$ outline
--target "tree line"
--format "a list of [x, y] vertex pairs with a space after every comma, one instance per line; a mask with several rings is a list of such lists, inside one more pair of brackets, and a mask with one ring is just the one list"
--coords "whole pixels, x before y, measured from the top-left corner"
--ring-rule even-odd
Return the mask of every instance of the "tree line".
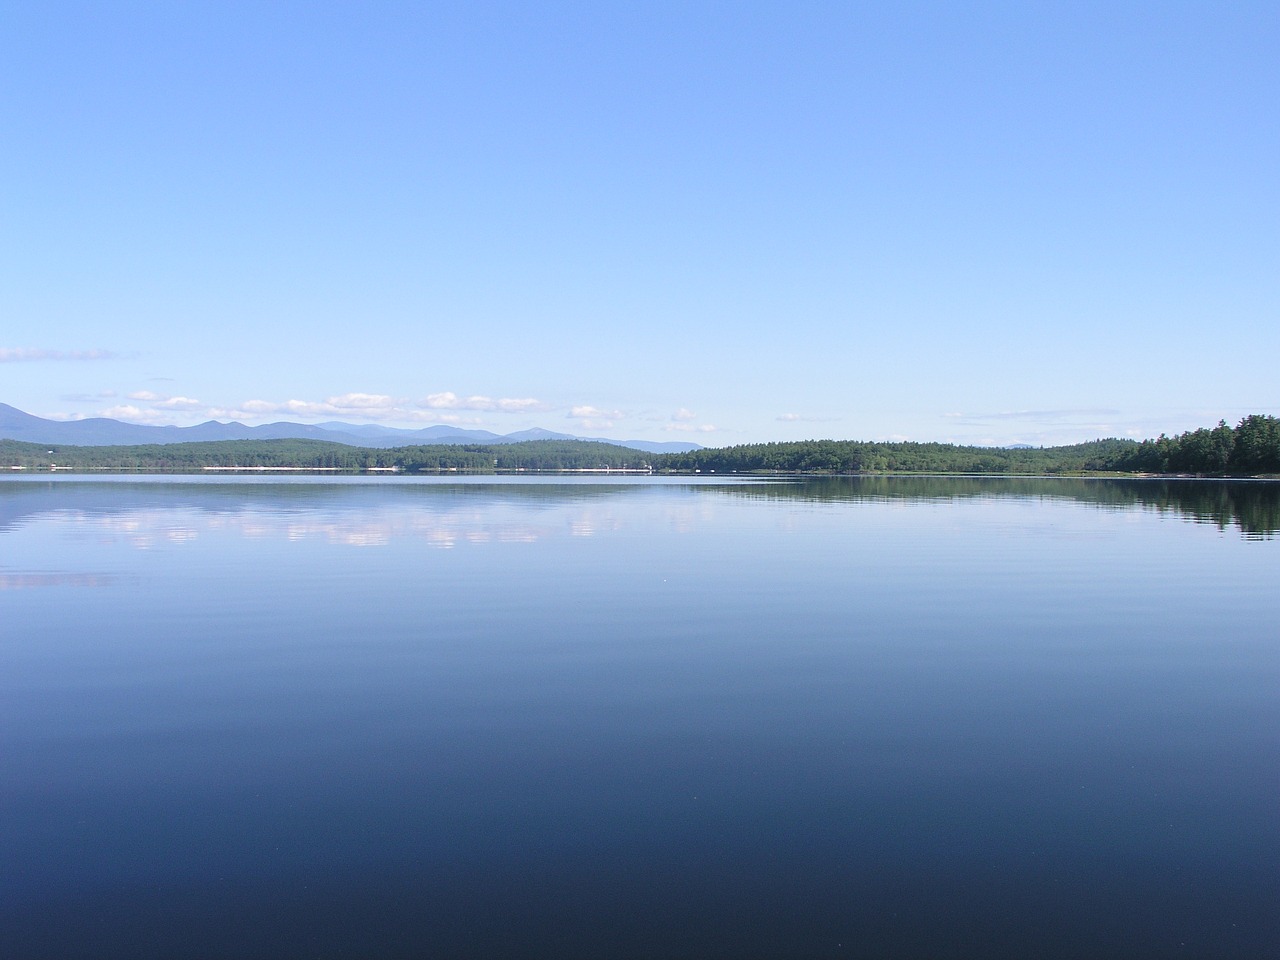
[[1109, 439], [1062, 447], [1008, 449], [933, 443], [896, 442], [892, 443], [825, 440], [753, 444], [664, 455], [660, 460], [661, 468], [679, 472], [752, 473], [878, 473], [1053, 474], [1067, 472], [1093, 472], [1115, 470], [1115, 462], [1138, 445], [1133, 441]]
[[66, 469], [74, 471], [119, 471], [197, 472], [207, 468], [294, 468], [347, 472], [393, 469], [408, 473], [454, 471], [481, 473], [528, 470], [623, 469], [639, 470], [651, 468], [652, 454], [600, 442], [547, 440], [498, 445], [423, 445], [394, 448], [366, 448], [310, 439], [271, 439], [112, 446], [47, 445], [0, 439], [0, 466], [31, 471]]
[[1118, 462], [1117, 469], [1153, 473], [1185, 473], [1211, 475], [1249, 475], [1265, 473], [1280, 473], [1280, 420], [1273, 416], [1251, 415], [1242, 419], [1234, 429], [1221, 420], [1215, 428], [1202, 428], [1171, 437], [1161, 434], [1157, 439], [1144, 441]]
[[540, 440], [509, 444], [420, 445], [386, 449], [354, 447], [325, 441], [298, 439], [218, 441], [127, 446], [76, 447], [0, 440], [0, 468], [30, 470], [195, 472], [207, 467], [299, 468], [352, 472], [395, 469], [409, 474], [450, 471], [482, 473], [571, 470], [650, 470], [663, 473], [780, 474], [930, 473], [993, 475], [1054, 475], [1109, 472], [1235, 476], [1280, 474], [1280, 422], [1273, 416], [1250, 415], [1233, 428], [1225, 424], [1139, 442], [1112, 438], [1065, 446], [1041, 448], [993, 448], [931, 443], [818, 440], [740, 445], [667, 454], [654, 454], [596, 441]]
[[677, 472], [758, 473], [884, 473], [1025, 474], [1042, 475], [1111, 472], [1237, 476], [1280, 473], [1280, 420], [1273, 416], [1253, 415], [1243, 418], [1234, 429], [1221, 420], [1217, 426], [1139, 442], [1112, 438], [1071, 445], [1041, 448], [994, 448], [932, 443], [817, 440], [744, 445], [664, 455], [656, 459], [660, 468]]

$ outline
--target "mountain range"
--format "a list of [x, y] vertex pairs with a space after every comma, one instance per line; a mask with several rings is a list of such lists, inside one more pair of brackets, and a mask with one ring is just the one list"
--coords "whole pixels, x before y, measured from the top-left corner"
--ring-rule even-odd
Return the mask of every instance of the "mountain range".
[[437, 444], [505, 444], [533, 440], [585, 440], [608, 443], [654, 453], [684, 452], [703, 448], [698, 444], [689, 442], [659, 442], [582, 437], [536, 428], [503, 435], [481, 430], [465, 430], [445, 425], [414, 429], [393, 428], [377, 424], [355, 424], [340, 422], [305, 424], [284, 421], [253, 427], [234, 421], [225, 423], [213, 420], [186, 427], [142, 425], [106, 418], [58, 421], [37, 417], [0, 402], [0, 438], [37, 443], [89, 446], [103, 446], [256, 439], [314, 439], [354, 446], [386, 448], [403, 446]]

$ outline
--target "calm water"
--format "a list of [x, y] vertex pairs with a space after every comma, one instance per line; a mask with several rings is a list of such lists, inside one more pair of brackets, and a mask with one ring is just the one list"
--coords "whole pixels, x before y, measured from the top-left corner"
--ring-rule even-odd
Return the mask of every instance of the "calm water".
[[334, 481], [98, 481], [0, 480], [0, 955], [7, 958], [292, 957], [920, 957], [1265, 957], [1280, 943], [1280, 485], [1058, 481], [870, 480], [794, 484]]

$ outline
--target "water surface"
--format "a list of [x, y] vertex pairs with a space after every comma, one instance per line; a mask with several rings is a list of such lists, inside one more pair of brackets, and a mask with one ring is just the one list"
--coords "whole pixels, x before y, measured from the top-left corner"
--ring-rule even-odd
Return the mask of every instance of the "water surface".
[[65, 477], [0, 481], [0, 952], [7, 957], [1264, 957], [1280, 942], [1280, 702], [1278, 494], [1274, 485], [910, 479], [786, 483], [225, 479], [94, 481]]

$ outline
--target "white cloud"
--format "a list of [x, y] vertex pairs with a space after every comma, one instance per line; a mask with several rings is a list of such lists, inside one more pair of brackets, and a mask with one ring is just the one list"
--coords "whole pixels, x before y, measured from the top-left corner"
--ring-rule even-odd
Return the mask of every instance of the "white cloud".
[[116, 359], [119, 355], [111, 351], [98, 349], [65, 351], [42, 349], [16, 348], [0, 348], [0, 363], [40, 361], [78, 361]]
[[697, 425], [689, 423], [672, 423], [664, 426], [664, 430], [672, 432], [697, 432], [708, 433], [717, 431], [719, 428], [712, 424], [703, 424]]
[[322, 401], [314, 401], [295, 399], [279, 402], [253, 399], [242, 402], [235, 411], [221, 410], [210, 414], [216, 416], [237, 413], [246, 415], [250, 418], [258, 418], [275, 414], [281, 414], [308, 417], [339, 416], [357, 416], [363, 419], [411, 419], [414, 415], [403, 406], [407, 401], [389, 396], [363, 393], [349, 393], [330, 397]]
[[99, 412], [98, 416], [137, 423], [152, 424], [166, 424], [170, 422], [170, 418], [165, 412], [151, 409], [145, 409], [129, 404], [125, 404], [108, 408]]
[[684, 422], [696, 420], [696, 414], [686, 408], [680, 408], [671, 415], [671, 420], [679, 422]]
[[394, 406], [398, 403], [394, 398], [386, 395], [376, 395], [356, 392], [328, 398], [325, 403], [336, 408], [357, 410], [362, 409], [382, 409]]
[[458, 425], [479, 426], [487, 421], [474, 413], [481, 412], [521, 413], [548, 409], [547, 405], [535, 398], [493, 398], [481, 396], [461, 397], [451, 393], [434, 394], [422, 401], [413, 402], [406, 398], [382, 394], [351, 392], [318, 400], [293, 398], [281, 401], [254, 398], [226, 406], [208, 405], [193, 397], [168, 395], [151, 390], [137, 390], [126, 395], [131, 402], [116, 406], [100, 415], [137, 422], [160, 423], [178, 422], [175, 417], [182, 414], [210, 419], [243, 421], [339, 419], [356, 422], [448, 423]]
[[464, 403], [457, 395], [451, 392], [444, 392], [429, 395], [423, 400], [418, 405], [432, 409], [451, 409], [460, 407]]
[[202, 406], [201, 401], [191, 398], [179, 396], [165, 399], [156, 403], [155, 406], [159, 408], [175, 410], [185, 410], [194, 409]]
[[240, 421], [262, 419], [261, 413], [253, 410], [231, 407], [229, 408], [212, 406], [205, 408], [202, 415], [207, 419], [226, 421]]
[[776, 420], [782, 422], [802, 422], [817, 423], [832, 422], [839, 419], [838, 417], [823, 417], [803, 415], [794, 413], [785, 413], [776, 417]]
[[610, 421], [625, 418], [626, 413], [616, 410], [603, 410], [590, 405], [579, 405], [571, 408], [570, 412], [566, 414], [566, 418], [579, 418], [598, 421], [605, 420]]
[[1005, 411], [988, 413], [972, 414], [953, 412], [941, 414], [944, 418], [961, 420], [973, 425], [994, 421], [1024, 421], [1050, 424], [1081, 417], [1090, 418], [1119, 416], [1120, 411], [1108, 408], [1063, 408], [1061, 409]]
[[[481, 418], [443, 411], [458, 410], [467, 411], [474, 410], [463, 401], [453, 406], [438, 405], [424, 410], [421, 403], [413, 404], [404, 398], [364, 393], [350, 393], [329, 397], [322, 401], [294, 399], [279, 402], [256, 399], [246, 400], [233, 407], [212, 407], [207, 409], [206, 416], [216, 419], [259, 420], [275, 416], [306, 418], [336, 418], [359, 421], [389, 421], [478, 425], [484, 422]], [[496, 406], [486, 409], [503, 409]]]
[[506, 412], [540, 411], [547, 409], [545, 403], [533, 398], [502, 398], [497, 401], [497, 409]]
[[191, 410], [204, 406], [199, 400], [180, 396], [166, 396], [147, 390], [141, 390], [127, 394], [127, 399], [148, 404], [154, 410]]
[[278, 412], [281, 408], [281, 404], [258, 400], [249, 400], [239, 405], [241, 409], [252, 414], [262, 414]]
[[431, 394], [418, 402], [418, 406], [430, 409], [456, 409], [478, 411], [523, 412], [547, 409], [544, 403], [534, 398], [495, 398], [479, 395], [474, 395], [464, 398], [447, 391]]

